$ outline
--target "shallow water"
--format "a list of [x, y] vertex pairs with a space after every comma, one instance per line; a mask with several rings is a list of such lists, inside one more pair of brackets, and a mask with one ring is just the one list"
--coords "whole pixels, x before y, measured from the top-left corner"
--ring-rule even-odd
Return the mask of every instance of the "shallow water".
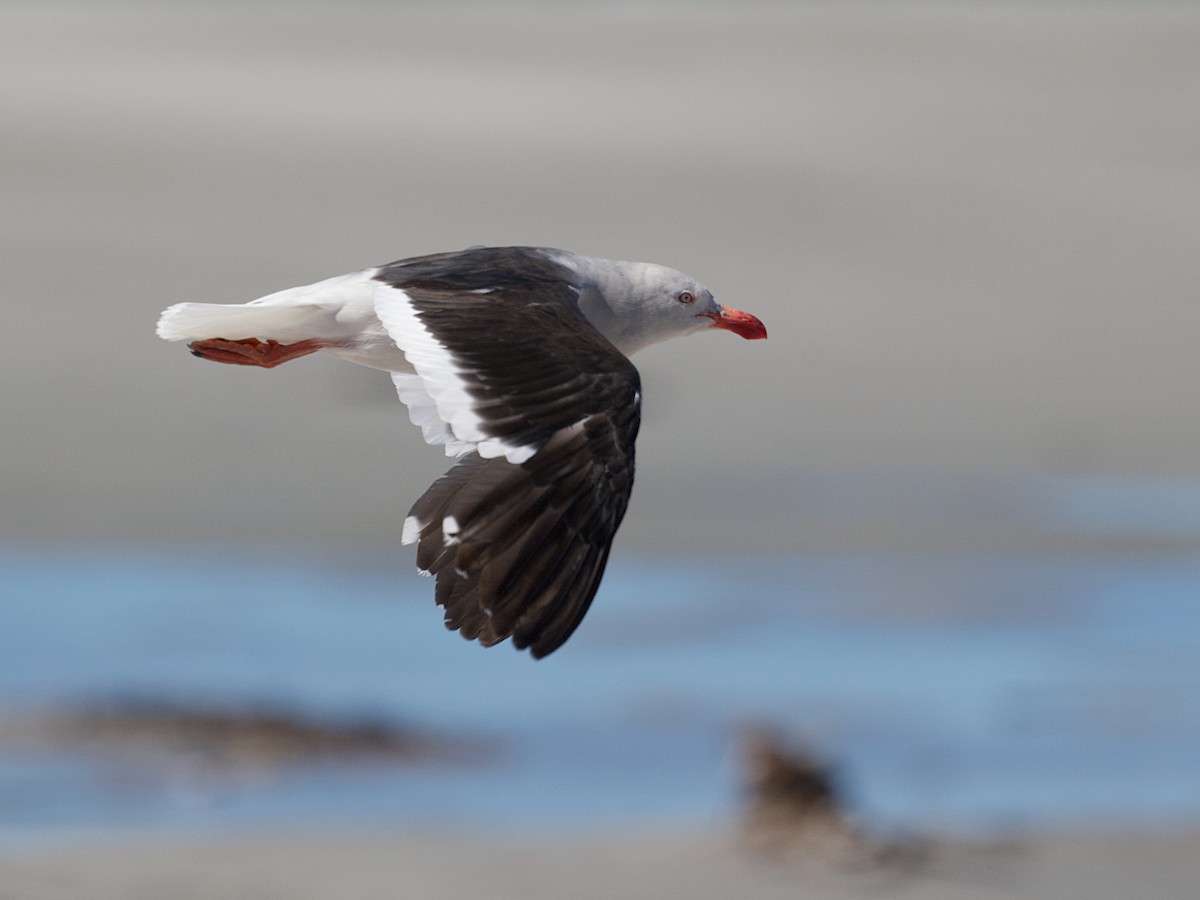
[[5, 627], [0, 634], [0, 714], [133, 697], [229, 708], [281, 709], [334, 720], [378, 720], [482, 742], [488, 750], [478, 762], [427, 766], [327, 762], [265, 772], [211, 773], [181, 765], [154, 768], [81, 753], [0, 752], [0, 827], [10, 841], [105, 828], [180, 828], [318, 824], [499, 825], [537, 829], [615, 824], [710, 823], [735, 814], [737, 807], [736, 735], [743, 726], [767, 723], [803, 739], [837, 763], [857, 812], [877, 827], [989, 829], [1087, 823], [1131, 824], [1200, 819], [1200, 565], [1177, 559], [849, 553], [725, 562], [682, 558], [615, 562], [585, 624], [563, 651], [537, 663], [505, 646], [484, 650], [442, 629], [429, 584], [398, 562], [393, 569], [331, 565], [288, 556], [192, 550], [163, 556], [61, 550], [0, 556]]

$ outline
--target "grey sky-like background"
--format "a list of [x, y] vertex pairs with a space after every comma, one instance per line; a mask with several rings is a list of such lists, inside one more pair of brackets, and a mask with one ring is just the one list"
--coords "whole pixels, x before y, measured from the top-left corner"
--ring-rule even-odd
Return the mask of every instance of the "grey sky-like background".
[[176, 301], [235, 302], [404, 256], [481, 244], [533, 243], [673, 265], [705, 281], [722, 302], [760, 315], [772, 335], [764, 344], [714, 334], [653, 348], [636, 358], [647, 393], [637, 486], [621, 541], [664, 550], [795, 550], [847, 541], [1016, 543], [1024, 519], [996, 499], [1077, 478], [1194, 485], [1200, 477], [1200, 11], [1188, 4], [420, 4], [4, 4], [0, 9], [0, 380], [0, 539], [8, 542], [277, 544], [377, 550], [395, 547], [407, 507], [449, 463], [412, 428], [385, 375], [314, 357], [269, 372], [206, 364], [153, 336], [158, 311]]

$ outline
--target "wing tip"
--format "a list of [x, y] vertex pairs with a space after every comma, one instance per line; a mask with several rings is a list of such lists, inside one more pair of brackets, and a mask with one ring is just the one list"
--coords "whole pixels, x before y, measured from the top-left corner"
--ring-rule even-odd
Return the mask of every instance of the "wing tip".
[[[411, 545], [418, 541], [425, 526], [416, 516], [410, 515], [405, 518], [402, 530], [401, 541], [402, 545]], [[422, 571], [422, 573], [427, 575], [430, 573]]]

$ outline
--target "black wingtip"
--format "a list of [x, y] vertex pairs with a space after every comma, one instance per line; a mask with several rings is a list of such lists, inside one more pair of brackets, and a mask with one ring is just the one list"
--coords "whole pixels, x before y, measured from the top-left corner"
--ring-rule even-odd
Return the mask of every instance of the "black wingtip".
[[[435, 599], [445, 610], [445, 626], [488, 647], [510, 638], [514, 647], [542, 660], [565, 644], [581, 623], [599, 587], [614, 536], [624, 513], [633, 479], [632, 453], [603, 457], [596, 455], [596, 435], [583, 428], [560, 432], [531, 460], [519, 466], [500, 458], [481, 460], [475, 453], [465, 457], [428, 489], [409, 514], [425, 524], [418, 542], [419, 563], [437, 576]], [[459, 524], [454, 540], [447, 540], [440, 525], [449, 516]], [[611, 427], [597, 431], [611, 441]]]

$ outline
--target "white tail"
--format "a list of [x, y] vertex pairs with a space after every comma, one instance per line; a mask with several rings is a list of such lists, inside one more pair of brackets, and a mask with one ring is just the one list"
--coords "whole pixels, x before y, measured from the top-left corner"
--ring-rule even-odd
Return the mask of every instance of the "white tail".
[[374, 269], [333, 277], [314, 284], [287, 289], [244, 304], [232, 305], [197, 303], [182, 303], [171, 306], [162, 313], [155, 331], [159, 337], [171, 341], [214, 339], [241, 340], [252, 338], [285, 344], [311, 339], [335, 340], [357, 333], [366, 318], [373, 318], [372, 296], [377, 283], [372, 280]]
[[170, 341], [216, 339], [237, 340], [256, 338], [263, 341], [274, 340], [280, 343], [291, 343], [319, 336], [323, 326], [331, 319], [330, 311], [315, 305], [291, 306], [260, 306], [181, 303], [170, 307], [163, 312], [158, 322], [156, 332], [159, 337]]

